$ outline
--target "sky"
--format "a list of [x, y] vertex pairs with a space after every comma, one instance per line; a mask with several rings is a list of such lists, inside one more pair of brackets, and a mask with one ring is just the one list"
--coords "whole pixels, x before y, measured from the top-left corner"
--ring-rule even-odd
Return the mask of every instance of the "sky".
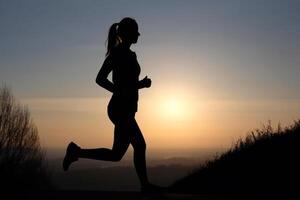
[[110, 147], [113, 139], [113, 126], [107, 116], [106, 107], [111, 94], [95, 83], [96, 76], [105, 58], [105, 44], [109, 27], [127, 16], [135, 18], [138, 24], [141, 35], [137, 44], [132, 46], [132, 50], [136, 52], [142, 70], [140, 78], [147, 76], [152, 79], [152, 88], [140, 90], [139, 110], [136, 117], [147, 143], [147, 148], [205, 148], [228, 147], [236, 140], [271, 120], [272, 124], [276, 126], [278, 122], [287, 126], [300, 117], [300, 81], [298, 77], [300, 73], [300, 2], [289, 0], [283, 1], [271, 0], [259, 1], [235, 0], [169, 1], [121, 0], [117, 1], [75, 0], [0, 0], [0, 82], [9, 86], [16, 97], [21, 103], [27, 105], [38, 128], [41, 142], [44, 147], [64, 147], [72, 140], [84, 147]]

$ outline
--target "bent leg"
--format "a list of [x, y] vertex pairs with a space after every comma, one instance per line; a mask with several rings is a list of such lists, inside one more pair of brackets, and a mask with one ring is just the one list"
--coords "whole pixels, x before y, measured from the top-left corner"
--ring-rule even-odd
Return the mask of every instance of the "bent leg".
[[130, 141], [133, 147], [134, 151], [134, 165], [141, 184], [143, 186], [149, 184], [147, 173], [146, 164], [146, 144], [144, 138], [140, 129], [135, 119], [133, 119], [131, 123], [131, 139]]
[[115, 124], [114, 135], [114, 141], [112, 149], [103, 148], [91, 149], [81, 149], [79, 152], [79, 157], [81, 158], [85, 158], [98, 160], [109, 161], [120, 161], [127, 150], [130, 143], [130, 139], [128, 132], [126, 123], [121, 122], [123, 123], [117, 123]]

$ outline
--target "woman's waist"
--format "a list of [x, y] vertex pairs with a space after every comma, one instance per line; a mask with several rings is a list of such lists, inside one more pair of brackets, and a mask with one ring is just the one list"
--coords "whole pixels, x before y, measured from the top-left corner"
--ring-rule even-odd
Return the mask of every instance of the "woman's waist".
[[129, 87], [116, 87], [116, 88], [113, 94], [114, 96], [123, 97], [134, 97], [138, 96], [138, 90], [137, 88]]
[[110, 109], [116, 110], [115, 109], [122, 111], [123, 110], [128, 110], [137, 111], [138, 103], [138, 97], [121, 97], [115, 94], [113, 94], [109, 102], [108, 107]]
[[124, 101], [138, 101], [138, 91], [129, 91], [125, 92], [119, 91], [115, 91], [117, 92], [114, 92], [111, 99], [113, 100]]

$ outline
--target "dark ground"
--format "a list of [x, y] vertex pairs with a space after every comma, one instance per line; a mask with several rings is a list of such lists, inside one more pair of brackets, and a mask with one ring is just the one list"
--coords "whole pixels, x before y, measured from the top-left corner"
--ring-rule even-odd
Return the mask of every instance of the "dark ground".
[[7, 192], [1, 194], [5, 194], [5, 198], [0, 199], [7, 199], [12, 200], [10, 199], [34, 200], [68, 200], [66, 199], [79, 200], [121, 200], [123, 199], [128, 200], [156, 200], [160, 199], [165, 200], [209, 200], [237, 199], [230, 196], [207, 195], [203, 194], [176, 194], [172, 193], [168, 194], [160, 195], [143, 196], [140, 192], [134, 191], [60, 191], [30, 192], [26, 191], [22, 192], [9, 192], [5, 191]]
[[249, 195], [251, 194], [243, 195], [239, 195], [235, 194], [229, 195], [200, 194], [182, 194], [170, 193], [162, 195], [144, 196], [138, 191], [71, 191], [73, 190], [65, 191], [61, 191], [57, 190], [57, 191], [31, 192], [25, 191], [20, 192], [12, 191], [1, 191], [1, 200], [63, 200], [69, 200], [67, 199], [76, 200], [131, 200], [233, 200], [241, 200], [268, 199], [296, 199], [291, 195], [278, 196], [262, 195]]

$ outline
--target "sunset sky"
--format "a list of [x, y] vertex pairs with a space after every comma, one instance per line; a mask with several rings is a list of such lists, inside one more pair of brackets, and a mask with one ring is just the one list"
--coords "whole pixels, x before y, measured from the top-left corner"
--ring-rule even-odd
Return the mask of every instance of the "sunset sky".
[[139, 110], [136, 118], [145, 137], [148, 148], [185, 148], [228, 147], [237, 139], [244, 136], [250, 131], [261, 126], [271, 120], [274, 127], [279, 122], [286, 126], [300, 118], [300, 1], [254, 0], [202, 1], [198, 0], [176, 1], [148, 1], [138, 0], [134, 1], [58, 0], [28, 0], [24, 1], [0, 0], [0, 82], [8, 85], [18, 100], [23, 104], [27, 105], [38, 128], [43, 147], [65, 147], [71, 139], [83, 147], [112, 147], [113, 127], [107, 116], [106, 107], [111, 94], [95, 84], [95, 79], [105, 57], [105, 43], [110, 25], [128, 16], [136, 19], [141, 35], [137, 44], [131, 47], [136, 53], [142, 69], [140, 79], [147, 75], [152, 80], [152, 88], [140, 90]]

